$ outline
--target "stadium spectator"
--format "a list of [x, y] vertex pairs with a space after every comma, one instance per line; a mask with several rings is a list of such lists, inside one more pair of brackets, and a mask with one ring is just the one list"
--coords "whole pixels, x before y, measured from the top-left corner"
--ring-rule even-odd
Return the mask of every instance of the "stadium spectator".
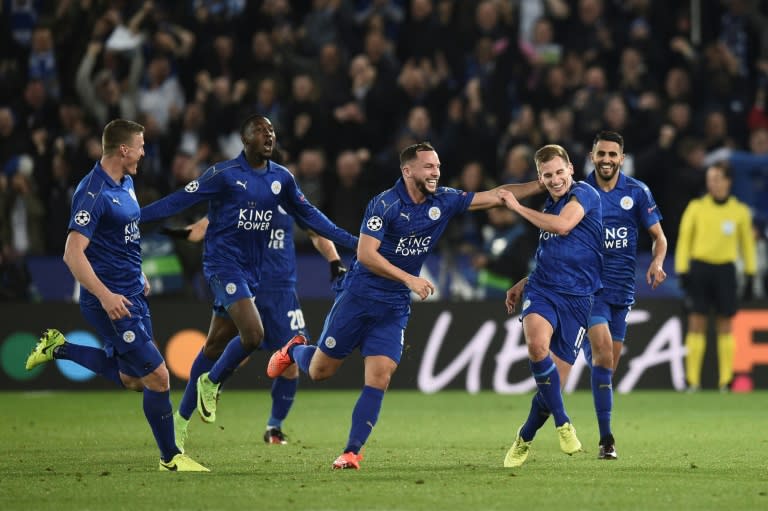
[[518, 430], [514, 442], [504, 458], [504, 467], [520, 467], [527, 459], [535, 434], [552, 414], [562, 452], [572, 455], [583, 449], [565, 408], [562, 392], [588, 326], [595, 293], [601, 288], [602, 250], [602, 216], [599, 193], [583, 181], [573, 182], [574, 169], [567, 152], [560, 145], [545, 145], [534, 155], [540, 183], [546, 187], [549, 196], [542, 212], [522, 205], [512, 194], [502, 191], [500, 195], [506, 206], [540, 229], [539, 246], [536, 251], [535, 268], [529, 276], [520, 280], [508, 290], [505, 304], [510, 315], [518, 304], [522, 305], [521, 320], [528, 350], [529, 366], [538, 389], [532, 400], [528, 418]]
[[646, 229], [652, 240], [652, 259], [646, 272], [646, 282], [654, 289], [667, 279], [663, 266], [667, 250], [667, 241], [660, 223], [661, 216], [651, 192], [645, 184], [623, 173], [624, 151], [624, 139], [618, 132], [602, 131], [594, 138], [591, 156], [594, 169], [585, 180], [599, 192], [603, 222], [603, 267], [601, 278], [603, 289], [595, 298], [589, 323], [588, 342], [581, 345], [591, 369], [591, 385], [600, 434], [598, 458], [609, 460], [618, 458], [611, 423], [613, 400], [612, 378], [615, 373], [624, 344], [628, 316], [634, 302], [636, 257], [640, 228]]
[[751, 213], [745, 205], [730, 194], [732, 183], [731, 169], [727, 162], [718, 162], [708, 167], [706, 174], [707, 194], [688, 203], [682, 218], [675, 253], [675, 270], [685, 293], [685, 303], [688, 314], [685, 340], [686, 352], [686, 377], [690, 391], [698, 391], [702, 386], [701, 373], [706, 348], [707, 326], [709, 315], [714, 312], [716, 320], [717, 349], [719, 365], [718, 388], [726, 393], [733, 377], [733, 362], [735, 346], [731, 321], [739, 306], [736, 264], [737, 259], [742, 259], [746, 281], [742, 300], [749, 300], [752, 296], [752, 280], [756, 271], [756, 255]]
[[143, 154], [143, 127], [131, 121], [116, 119], [105, 126], [103, 134], [103, 157], [79, 184], [75, 193], [63, 260], [82, 287], [80, 305], [83, 315], [104, 343], [103, 349], [69, 343], [58, 330], [50, 329], [45, 332], [25, 362], [27, 370], [54, 359], [70, 360], [128, 389], [143, 392], [143, 410], [161, 453], [160, 470], [204, 472], [210, 471], [185, 455], [175, 441], [168, 369], [162, 356], [155, 344], [148, 305], [145, 297], [150, 291], [149, 283], [142, 271], [139, 224], [140, 212], [131, 177], [136, 175], [139, 161]]
[[[411, 292], [423, 300], [435, 291], [434, 283], [418, 276], [422, 265], [450, 219], [469, 209], [485, 209], [500, 206], [499, 189], [474, 193], [438, 186], [440, 175], [440, 161], [433, 147], [426, 142], [406, 147], [400, 156], [402, 176], [393, 187], [376, 196], [369, 203], [362, 221], [356, 259], [346, 274], [316, 345], [308, 345], [303, 337], [297, 336], [272, 356], [266, 373], [273, 378], [279, 376], [294, 362], [315, 381], [330, 378], [354, 350], [358, 348], [365, 361], [364, 386], [352, 413], [352, 423], [346, 447], [332, 465], [333, 469], [360, 469], [361, 451], [377, 421], [385, 392], [398, 365], [403, 351], [405, 330], [410, 313]], [[521, 194], [527, 194], [539, 189], [536, 182], [523, 185], [505, 185]]]

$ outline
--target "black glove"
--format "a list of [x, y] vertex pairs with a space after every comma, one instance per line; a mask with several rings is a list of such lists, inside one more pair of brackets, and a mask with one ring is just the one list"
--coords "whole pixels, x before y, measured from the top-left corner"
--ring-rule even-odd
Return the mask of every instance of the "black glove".
[[754, 277], [750, 275], [746, 275], [745, 280], [744, 287], [742, 295], [742, 302], [748, 302], [753, 300], [754, 298], [753, 285], [753, 281]]
[[161, 233], [175, 239], [187, 240], [191, 230], [186, 228], [174, 228], [165, 226], [160, 229]]
[[332, 282], [346, 273], [348, 269], [344, 265], [341, 260], [335, 260], [330, 262], [330, 271], [331, 279], [330, 277], [331, 282]]

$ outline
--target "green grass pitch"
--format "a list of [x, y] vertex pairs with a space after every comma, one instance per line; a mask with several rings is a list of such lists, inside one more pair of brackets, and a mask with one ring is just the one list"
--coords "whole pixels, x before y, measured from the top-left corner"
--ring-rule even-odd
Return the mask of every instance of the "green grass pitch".
[[452, 391], [429, 395], [407, 391], [392, 391], [386, 396], [379, 422], [369, 440], [361, 471], [331, 471], [330, 464], [343, 449], [357, 392], [311, 390], [300, 392], [284, 429], [291, 443], [284, 446], [264, 445], [262, 437], [270, 403], [268, 391], [224, 391], [215, 425], [193, 420], [186, 452], [212, 470], [211, 474], [157, 472], [158, 454], [141, 409], [141, 395], [128, 392], [0, 393], [4, 418], [0, 423], [0, 510], [17, 510], [397, 510], [739, 510], [768, 510], [768, 400], [765, 391], [743, 394], [651, 392], [639, 391], [615, 397], [614, 426], [619, 460], [596, 460], [598, 437], [590, 393], [581, 391], [566, 396], [567, 409], [587, 452], [570, 457], [561, 453], [551, 421], [537, 434], [529, 460], [520, 469], [504, 469], [501, 463], [517, 429], [526, 417], [531, 395], [470, 394]]

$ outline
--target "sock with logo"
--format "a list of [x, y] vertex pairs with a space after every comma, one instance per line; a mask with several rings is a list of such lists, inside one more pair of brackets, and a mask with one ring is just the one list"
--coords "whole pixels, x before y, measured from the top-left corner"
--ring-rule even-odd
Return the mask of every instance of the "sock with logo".
[[247, 351], [243, 345], [240, 336], [237, 336], [230, 340], [220, 358], [215, 362], [208, 375], [209, 380], [214, 383], [224, 383], [244, 360], [250, 355], [251, 351]]
[[271, 415], [267, 425], [270, 427], [275, 427], [280, 428], [284, 419], [286, 418], [293, 404], [298, 385], [298, 378], [291, 379], [285, 378], [281, 376], [274, 379], [271, 390], [272, 404]]
[[204, 354], [204, 349], [201, 349], [194, 361], [190, 370], [190, 376], [180, 403], [178, 411], [183, 418], [189, 420], [192, 414], [196, 410], [197, 404], [197, 381], [200, 375], [211, 370], [216, 360], [209, 360]]
[[538, 362], [529, 361], [529, 365], [532, 373], [537, 384], [538, 389], [542, 396], [547, 407], [552, 414], [555, 421], [555, 426], [559, 427], [570, 420], [565, 411], [560, 385], [560, 378], [555, 364], [550, 355], [547, 355], [544, 359]]
[[108, 357], [103, 349], [66, 342], [54, 350], [54, 359], [69, 360], [78, 364], [109, 380], [114, 382], [121, 387], [124, 387], [119, 375], [119, 370], [116, 357]]
[[528, 442], [534, 439], [536, 433], [546, 422], [550, 415], [549, 411], [540, 392], [538, 392], [533, 396], [529, 415], [527, 419], [520, 431], [520, 435], [524, 441]]
[[594, 404], [601, 438], [611, 434], [611, 418], [613, 399], [612, 379], [613, 373], [612, 369], [599, 366], [593, 366], [591, 374], [591, 384]]
[[730, 333], [718, 333], [717, 338], [718, 359], [719, 373], [719, 387], [724, 387], [730, 384], [733, 377], [733, 370], [735, 347], [734, 336]]
[[706, 339], [704, 333], [695, 333], [689, 332], [685, 338], [685, 346], [687, 351], [685, 365], [687, 381], [690, 387], [699, 388], [701, 383], [701, 373], [706, 347]]
[[368, 386], [364, 386], [352, 413], [352, 422], [348, 442], [343, 452], [352, 452], [357, 454], [365, 443], [377, 421], [382, 404], [385, 391], [380, 389]]
[[300, 370], [306, 374], [308, 374], [311, 360], [317, 348], [317, 345], [306, 345], [299, 344], [292, 346], [289, 350], [289, 354], [291, 358], [298, 366]]
[[160, 450], [163, 461], [166, 462], [170, 461], [175, 455], [180, 453], [175, 441], [174, 427], [173, 422], [173, 413], [169, 390], [160, 392], [156, 392], [145, 388], [143, 392], [143, 407], [145, 416], [151, 428], [157, 444]]

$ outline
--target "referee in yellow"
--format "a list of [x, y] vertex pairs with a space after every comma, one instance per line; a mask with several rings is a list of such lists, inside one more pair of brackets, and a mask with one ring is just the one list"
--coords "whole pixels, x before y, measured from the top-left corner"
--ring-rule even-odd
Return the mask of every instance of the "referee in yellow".
[[751, 286], [756, 270], [756, 253], [751, 214], [748, 207], [730, 194], [732, 182], [731, 169], [727, 162], [723, 161], [710, 166], [706, 172], [707, 194], [688, 203], [682, 217], [675, 254], [675, 269], [686, 295], [686, 304], [688, 308], [688, 327], [685, 342], [687, 351], [686, 364], [686, 376], [690, 391], [697, 391], [701, 386], [701, 373], [706, 346], [707, 319], [712, 310], [716, 315], [716, 324], [720, 391], [727, 391], [733, 377], [734, 343], [731, 320], [738, 308], [736, 267], [735, 263], [738, 258], [742, 259], [746, 276], [745, 296], [751, 292]]

